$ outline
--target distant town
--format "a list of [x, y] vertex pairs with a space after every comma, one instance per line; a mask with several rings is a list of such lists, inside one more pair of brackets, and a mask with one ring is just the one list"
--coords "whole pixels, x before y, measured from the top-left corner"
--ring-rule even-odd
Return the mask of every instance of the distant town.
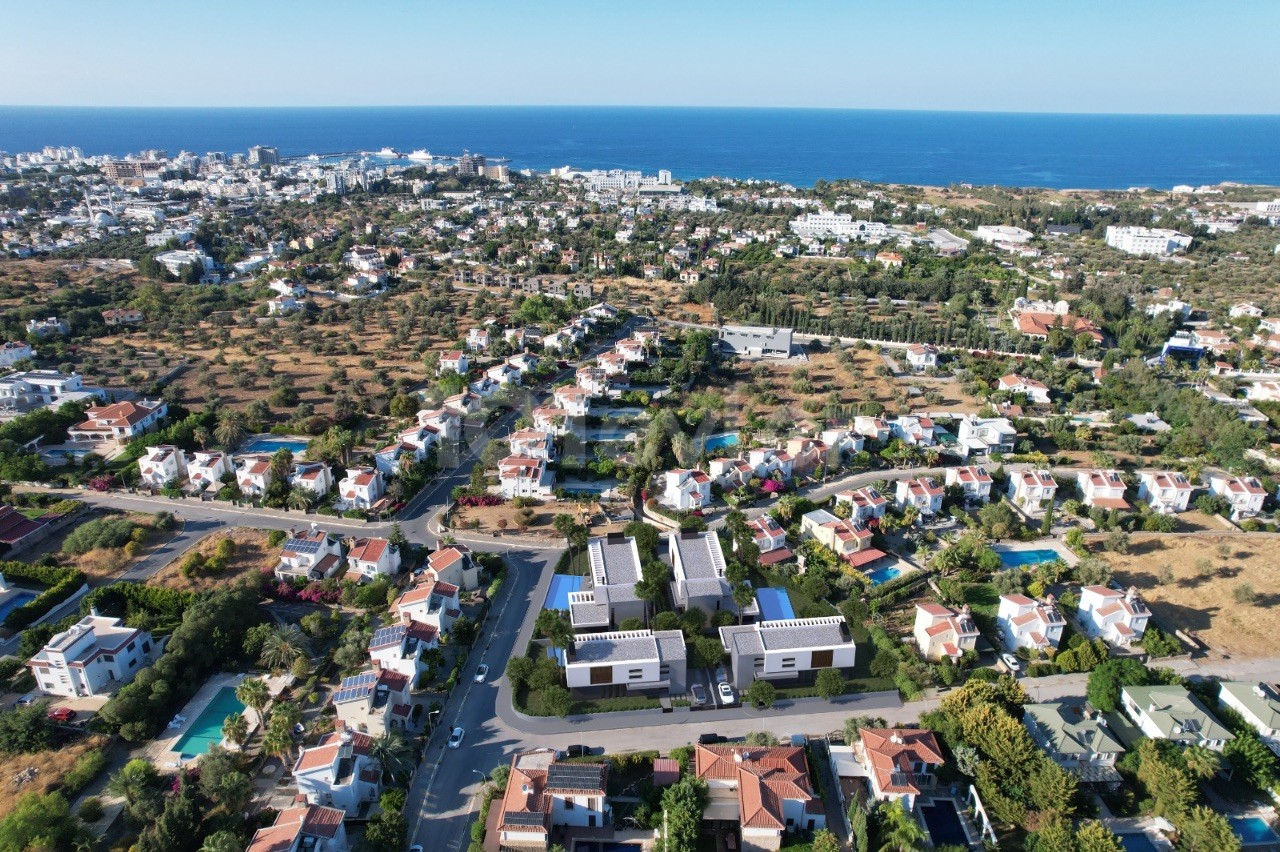
[[142, 151], [120, 159], [63, 147], [0, 155], [0, 769], [0, 847], [157, 850], [683, 852], [980, 849], [1082, 850], [1279, 848], [1280, 722], [1276, 539], [1280, 502], [1280, 189], [1233, 184], [1100, 191], [878, 184], [834, 177], [815, 186], [568, 166], [538, 173], [481, 153], [390, 150], [290, 156], [262, 145], [243, 152]]

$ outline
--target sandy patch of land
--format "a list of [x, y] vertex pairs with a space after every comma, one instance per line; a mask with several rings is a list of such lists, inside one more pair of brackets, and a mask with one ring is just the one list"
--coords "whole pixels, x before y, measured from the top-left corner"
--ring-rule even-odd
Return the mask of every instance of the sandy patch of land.
[[[267, 544], [268, 534], [265, 530], [237, 527], [229, 530], [211, 533], [199, 541], [185, 553], [176, 558], [149, 579], [147, 585], [160, 586], [185, 591], [201, 591], [237, 580], [244, 576], [256, 576], [263, 569], [275, 565], [278, 548], [270, 548]], [[230, 538], [234, 543], [234, 554], [222, 571], [213, 574], [203, 569], [193, 576], [184, 576], [180, 568], [191, 553], [199, 553], [207, 558], [214, 556], [221, 541]]]
[[1116, 579], [1123, 584], [1136, 586], [1164, 628], [1185, 630], [1217, 652], [1236, 657], [1252, 657], [1274, 655], [1274, 637], [1280, 633], [1280, 596], [1275, 591], [1280, 585], [1280, 565], [1274, 558], [1274, 536], [1207, 533], [1192, 535], [1133, 534], [1130, 554], [1101, 554], [1114, 566]]
[[[7, 815], [23, 795], [30, 793], [44, 794], [59, 785], [64, 775], [72, 769], [80, 755], [93, 749], [106, 747], [106, 737], [89, 736], [51, 750], [30, 754], [17, 754], [0, 757], [0, 816]], [[15, 777], [29, 769], [35, 769], [34, 780], [15, 784]]]

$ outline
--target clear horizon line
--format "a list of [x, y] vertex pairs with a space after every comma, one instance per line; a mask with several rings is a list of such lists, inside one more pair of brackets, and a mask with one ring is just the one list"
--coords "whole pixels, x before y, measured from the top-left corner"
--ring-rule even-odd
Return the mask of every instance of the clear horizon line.
[[373, 109], [549, 109], [684, 110], [835, 112], [919, 113], [983, 115], [1102, 116], [1127, 117], [1206, 118], [1280, 118], [1280, 112], [1177, 112], [1048, 110], [911, 108], [819, 106], [630, 104], [483, 104], [421, 104], [389, 103], [385, 104], [318, 104], [218, 105], [166, 104], [144, 105], [117, 104], [107, 105], [81, 104], [0, 104], [0, 109], [97, 110], [350, 110]]

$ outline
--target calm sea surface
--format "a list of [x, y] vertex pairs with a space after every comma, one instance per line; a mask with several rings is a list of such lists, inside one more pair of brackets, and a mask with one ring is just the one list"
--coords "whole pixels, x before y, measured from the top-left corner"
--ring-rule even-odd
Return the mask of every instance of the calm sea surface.
[[1089, 188], [1161, 187], [1229, 181], [1280, 184], [1280, 116], [1127, 116], [783, 109], [527, 107], [137, 109], [0, 107], [0, 150], [17, 153], [50, 145], [76, 145], [90, 154], [122, 155], [146, 148], [236, 152], [257, 144], [277, 146], [284, 155], [378, 150], [386, 146], [405, 152], [421, 148], [445, 155], [471, 151], [510, 159], [513, 168], [545, 169], [565, 165], [586, 168], [670, 169], [679, 179], [712, 175], [779, 180], [807, 186], [819, 179], [850, 177], [874, 181], [926, 184], [970, 183]]

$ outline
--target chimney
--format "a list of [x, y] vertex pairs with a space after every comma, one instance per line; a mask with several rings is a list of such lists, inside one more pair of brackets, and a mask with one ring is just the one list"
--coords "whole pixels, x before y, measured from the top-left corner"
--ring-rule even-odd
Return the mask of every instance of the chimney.
[[90, 611], [90, 615], [93, 617], [100, 617], [99, 611], [96, 605], [92, 605]]
[[1132, 601], [1136, 599], [1138, 594], [1137, 590], [1135, 586], [1129, 586], [1126, 592], [1126, 600]]
[[744, 754], [740, 751], [734, 751], [734, 761], [739, 764], [744, 762]]
[[900, 745], [904, 743], [904, 740], [900, 732], [895, 729], [890, 736], [890, 741], [895, 744]]

